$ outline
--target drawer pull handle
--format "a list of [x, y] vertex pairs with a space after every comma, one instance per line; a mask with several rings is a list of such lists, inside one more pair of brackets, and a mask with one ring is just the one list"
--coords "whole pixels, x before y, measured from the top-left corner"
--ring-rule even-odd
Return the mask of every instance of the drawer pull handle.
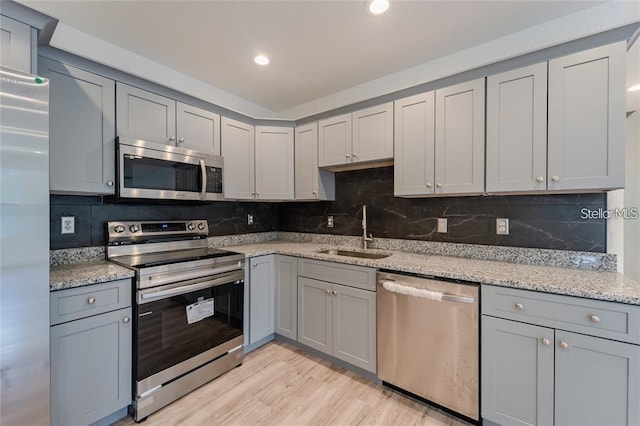
[[124, 319], [123, 317], [123, 323], [128, 323], [130, 322], [130, 318], [129, 317], [125, 317]]
[[600, 322], [600, 318], [598, 316], [594, 315], [590, 315], [589, 320], [590, 318], [590, 321], [594, 323], [598, 323]]
[[520, 310], [524, 309], [524, 305], [521, 303], [516, 303], [515, 305], [516, 309]]
[[94, 304], [96, 300], [94, 297], [90, 297], [87, 299], [87, 303], [90, 304]]
[[569, 347], [568, 343], [567, 343], [563, 341], [562, 340], [559, 344], [560, 348], [565, 349], [567, 349]]
[[541, 341], [543, 345], [548, 346], [550, 345], [550, 340], [546, 338], [542, 338], [542, 340]]

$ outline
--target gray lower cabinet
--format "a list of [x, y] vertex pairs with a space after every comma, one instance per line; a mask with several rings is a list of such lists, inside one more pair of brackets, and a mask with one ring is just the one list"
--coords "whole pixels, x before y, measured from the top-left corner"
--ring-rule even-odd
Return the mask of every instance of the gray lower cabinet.
[[[125, 280], [112, 283], [101, 284], [51, 293], [52, 321], [53, 325], [50, 329], [51, 347], [51, 425], [87, 425], [104, 418], [131, 404], [132, 328], [132, 312], [130, 294], [131, 280]], [[79, 318], [55, 324], [68, 318]], [[125, 308], [111, 310], [126, 304]]]
[[501, 425], [640, 425], [640, 307], [585, 299], [483, 285], [482, 346], [481, 362], [482, 376], [482, 418]]
[[40, 57], [38, 63], [39, 74], [50, 79], [50, 190], [55, 193], [97, 194], [104, 195], [115, 194], [115, 84], [112, 80], [48, 58]]
[[297, 339], [297, 272], [298, 258], [289, 256], [275, 255], [275, 333], [289, 338], [295, 340]]
[[250, 269], [249, 274], [250, 278], [249, 291], [249, 343], [253, 344], [273, 334], [274, 330], [275, 283], [274, 278], [275, 254], [255, 257], [249, 259]]
[[[370, 372], [376, 373], [376, 292], [371, 290], [370, 276], [375, 276], [375, 269], [337, 263], [300, 259], [298, 270], [298, 341], [310, 347]], [[360, 282], [354, 282], [353, 277], [360, 277]], [[347, 282], [352, 285], [341, 284], [337, 282]]]

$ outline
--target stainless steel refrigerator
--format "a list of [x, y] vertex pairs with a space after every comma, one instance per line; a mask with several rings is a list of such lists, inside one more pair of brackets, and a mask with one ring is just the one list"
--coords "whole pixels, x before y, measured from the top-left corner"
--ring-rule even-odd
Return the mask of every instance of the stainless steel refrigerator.
[[48, 111], [49, 89], [48, 80], [0, 66], [0, 422], [3, 426], [16, 425], [48, 425], [50, 421], [49, 309], [49, 125]]

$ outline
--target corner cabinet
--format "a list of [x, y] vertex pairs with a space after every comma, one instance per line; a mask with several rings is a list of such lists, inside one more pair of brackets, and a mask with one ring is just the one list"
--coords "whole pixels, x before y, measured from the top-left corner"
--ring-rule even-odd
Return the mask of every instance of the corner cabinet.
[[299, 259], [298, 270], [298, 342], [372, 373], [376, 373], [376, 310], [375, 269], [337, 263], [319, 261], [308, 259]]
[[640, 307], [585, 299], [490, 286], [482, 286], [482, 418], [503, 425], [631, 425], [640, 424], [640, 339]]
[[335, 200], [335, 177], [334, 173], [326, 170], [319, 169], [318, 164], [318, 123], [315, 122], [295, 128], [294, 148], [295, 158], [294, 162], [295, 176], [294, 182], [295, 186], [294, 194], [296, 200]]
[[115, 191], [115, 82], [102, 76], [56, 61], [40, 56], [38, 63], [38, 73], [50, 80], [50, 182], [50, 191], [56, 193], [112, 195]]
[[131, 404], [132, 390], [132, 336], [131, 279], [52, 292], [50, 297], [51, 307], [51, 421], [52, 425], [84, 425], [93, 423], [115, 413]]
[[151, 142], [204, 152], [220, 156], [220, 115], [207, 110], [179, 102], [170, 98], [119, 82], [116, 88], [117, 116], [117, 132], [118, 136], [144, 140]]
[[550, 190], [610, 189], [624, 187], [624, 175], [626, 83], [626, 41], [589, 50], [549, 61], [549, 111], [548, 134], [549, 158], [548, 169]]
[[266, 255], [251, 258], [248, 260], [250, 281], [249, 288], [249, 344], [255, 344], [274, 334], [275, 279], [274, 268], [275, 266], [274, 255]]
[[391, 164], [393, 157], [393, 103], [388, 103], [319, 121], [318, 163], [320, 167], [338, 170], [345, 170], [359, 168], [368, 165], [379, 163]]

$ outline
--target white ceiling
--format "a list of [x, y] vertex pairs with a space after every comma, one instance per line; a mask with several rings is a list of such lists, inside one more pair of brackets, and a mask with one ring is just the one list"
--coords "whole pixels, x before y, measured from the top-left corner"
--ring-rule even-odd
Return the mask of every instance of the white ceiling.
[[[64, 24], [157, 62], [207, 84], [231, 93], [276, 113], [451, 54], [602, 3], [594, 1], [425, 1], [393, 1], [387, 14], [375, 17], [366, 13], [364, 1], [266, 1], [154, 1], [150, 0], [98, 1], [23, 0], [25, 4], [57, 18]], [[270, 56], [271, 64], [260, 68], [251, 60], [258, 52]]]

